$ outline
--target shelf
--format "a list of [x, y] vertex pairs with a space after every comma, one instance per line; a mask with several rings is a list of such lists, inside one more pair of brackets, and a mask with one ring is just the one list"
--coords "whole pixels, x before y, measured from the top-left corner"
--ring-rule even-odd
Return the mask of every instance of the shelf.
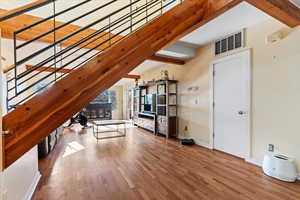
[[157, 106], [166, 106], [166, 104], [157, 104]]
[[169, 95], [177, 95], [177, 93], [169, 93]]

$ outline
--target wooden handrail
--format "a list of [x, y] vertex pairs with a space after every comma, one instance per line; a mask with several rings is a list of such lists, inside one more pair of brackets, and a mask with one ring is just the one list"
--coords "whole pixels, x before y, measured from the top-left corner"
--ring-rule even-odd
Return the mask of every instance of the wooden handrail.
[[32, 3], [27, 4], [23, 6], [10, 10], [0, 14], [0, 22], [11, 18], [22, 14], [33, 9], [41, 7], [45, 5], [54, 1], [55, 0], [38, 0]]

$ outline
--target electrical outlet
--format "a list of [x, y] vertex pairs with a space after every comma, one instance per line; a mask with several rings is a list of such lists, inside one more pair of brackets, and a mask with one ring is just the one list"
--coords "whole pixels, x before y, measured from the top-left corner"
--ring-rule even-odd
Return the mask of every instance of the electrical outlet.
[[274, 145], [273, 144], [269, 144], [268, 147], [268, 151], [270, 152], [274, 152]]

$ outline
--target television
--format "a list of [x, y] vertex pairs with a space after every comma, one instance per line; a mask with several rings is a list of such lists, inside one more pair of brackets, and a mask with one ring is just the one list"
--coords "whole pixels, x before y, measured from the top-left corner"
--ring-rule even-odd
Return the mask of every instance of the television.
[[144, 111], [146, 112], [150, 112], [155, 113], [156, 111], [156, 94], [147, 94], [146, 96], [145, 94], [145, 98]]

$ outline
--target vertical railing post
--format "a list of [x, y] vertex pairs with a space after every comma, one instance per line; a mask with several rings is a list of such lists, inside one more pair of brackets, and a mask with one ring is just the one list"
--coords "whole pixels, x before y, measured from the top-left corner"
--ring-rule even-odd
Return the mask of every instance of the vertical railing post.
[[130, 0], [130, 30], [131, 34], [133, 30], [132, 24], [133, 26], [133, 22], [132, 11], [133, 11], [132, 6], [132, 0]]
[[[56, 11], [56, 4], [55, 2], [57, 1], [53, 1], [53, 21], [54, 33], [53, 37], [54, 41], [55, 44], [56, 42], [56, 15], [55, 17]], [[53, 59], [54, 63], [54, 78], [56, 83], [57, 77], [57, 73], [56, 69], [57, 71], [56, 55], [57, 51], [56, 50], [57, 45], [54, 45], [54, 61]]]
[[146, 23], [148, 23], [148, 0], [146, 0]]
[[9, 82], [7, 80], [6, 83], [6, 107], [7, 111], [6, 109], [7, 113], [10, 109], [9, 108], [9, 99], [8, 101], [9, 90], [8, 92], [9, 88], [8, 86]]
[[160, 13], [162, 16], [163, 12], [163, 0], [161, 0], [161, 8], [160, 9], [161, 13]]
[[111, 41], [112, 37], [111, 30], [111, 16], [109, 16], [109, 48], [111, 45]]
[[16, 34], [15, 31], [13, 35], [14, 49], [14, 75], [15, 91], [15, 96], [19, 95], [18, 94], [17, 83], [17, 64], [16, 66], [17, 60], [17, 49], [16, 45], [17, 47], [16, 40]]

